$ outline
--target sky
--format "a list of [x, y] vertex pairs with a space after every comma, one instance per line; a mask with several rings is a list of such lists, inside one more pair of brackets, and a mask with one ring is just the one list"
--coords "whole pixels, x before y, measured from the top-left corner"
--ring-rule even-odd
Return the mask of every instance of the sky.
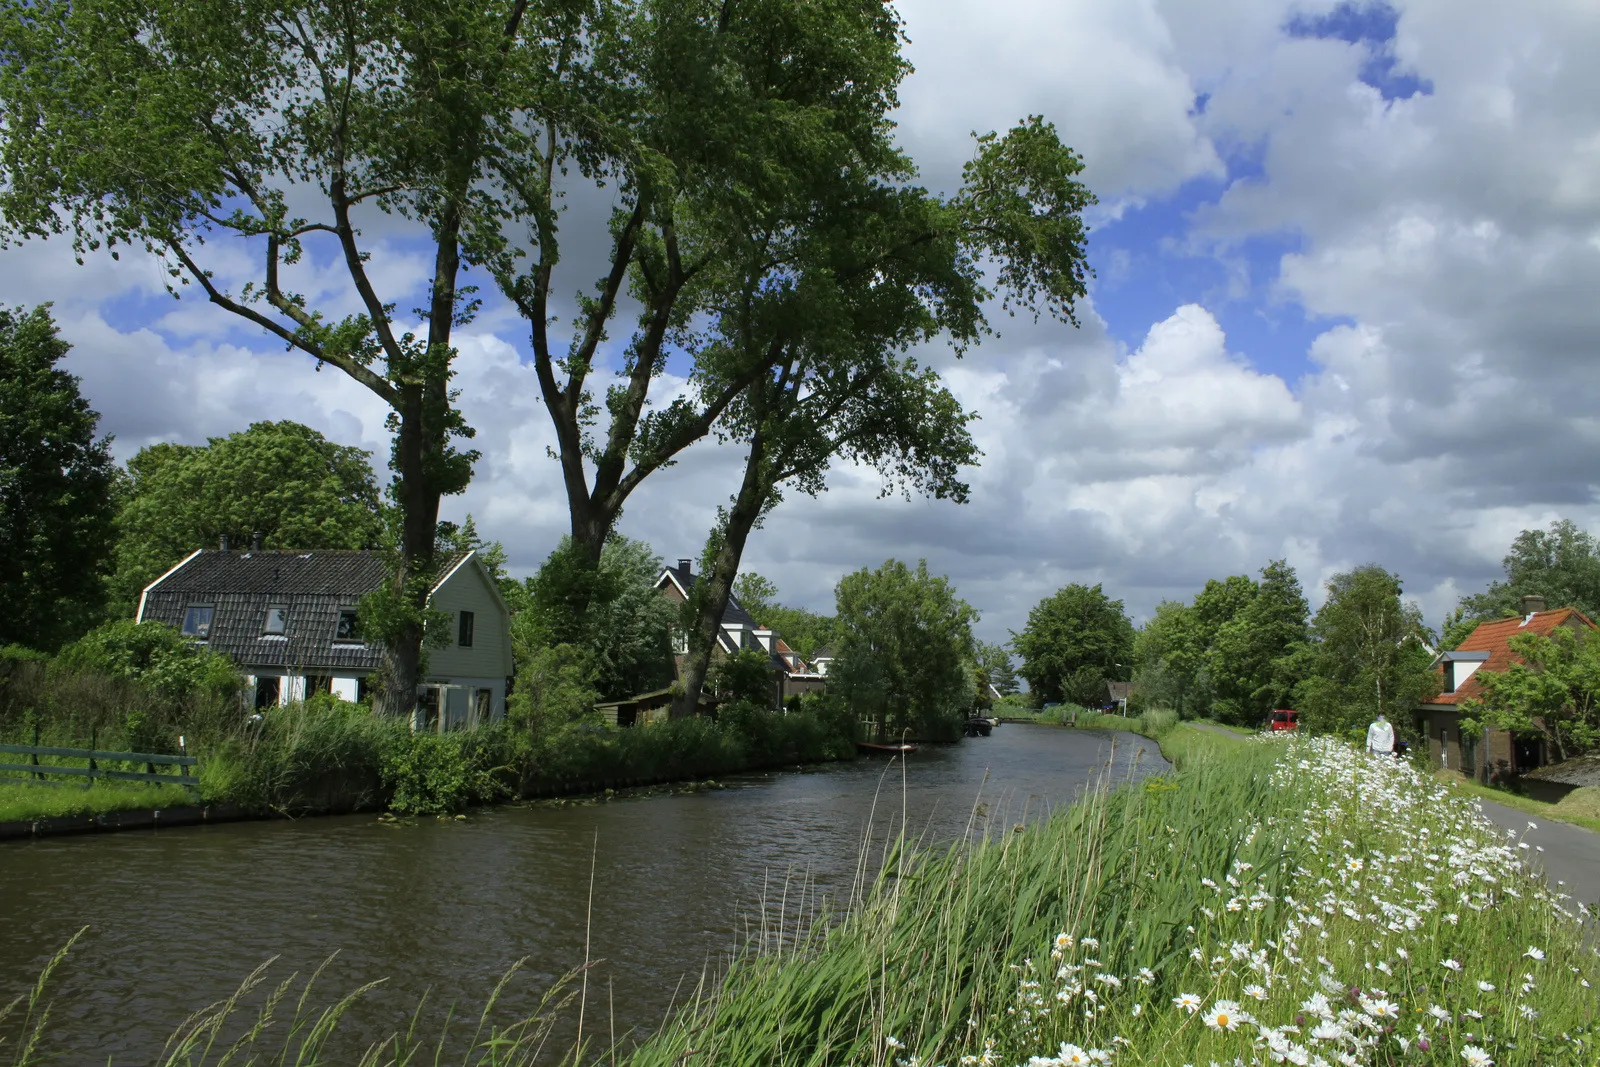
[[[1004, 128], [1041, 113], [1086, 160], [1093, 283], [1077, 327], [996, 317], [1002, 332], [958, 359], [937, 344], [921, 352], [979, 420], [970, 504], [883, 498], [874, 472], [836, 468], [824, 495], [789, 497], [751, 538], [744, 566], [775, 581], [784, 602], [831, 612], [833, 585], [847, 571], [921, 557], [982, 614], [978, 636], [1003, 641], [1038, 601], [1069, 582], [1099, 583], [1138, 620], [1164, 598], [1188, 599], [1207, 581], [1288, 559], [1315, 608], [1331, 575], [1371, 561], [1393, 570], [1435, 627], [1458, 599], [1492, 581], [1515, 534], [1562, 517], [1600, 529], [1600, 360], [1600, 7], [1591, 0], [1421, 0], [1389, 4], [1226, 0], [902, 0], [912, 73], [900, 91], [899, 136], [932, 188], [950, 188], [971, 150], [970, 132]], [[122, 460], [155, 441], [199, 443], [263, 419], [295, 419], [387, 459], [383, 409], [368, 393], [210, 308], [192, 290], [173, 301], [157, 264], [133, 251], [76, 262], [64, 239], [0, 251], [0, 299], [12, 305], [53, 301], [74, 372]], [[444, 508], [506, 545], [514, 574], [532, 573], [567, 528], [566, 505], [521, 327], [493, 298], [459, 338], [458, 381], [482, 457], [472, 486]], [[668, 558], [696, 556], [743, 463], [736, 448], [704, 442], [634, 495], [618, 527]], [[371, 231], [379, 291], [413, 293], [429, 267], [418, 241], [393, 225]], [[313, 255], [301, 283], [333, 305], [351, 299], [332, 260]], [[243, 250], [213, 247], [220, 278], [249, 273]]]

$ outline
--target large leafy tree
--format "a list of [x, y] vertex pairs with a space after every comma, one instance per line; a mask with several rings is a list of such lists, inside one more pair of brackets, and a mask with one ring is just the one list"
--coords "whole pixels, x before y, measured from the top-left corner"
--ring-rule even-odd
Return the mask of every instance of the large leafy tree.
[[1185, 717], [1210, 705], [1209, 681], [1204, 667], [1206, 648], [1202, 640], [1193, 606], [1180, 601], [1164, 600], [1157, 605], [1153, 614], [1136, 633], [1134, 647], [1134, 695], [1141, 706], [1170, 706]]
[[1069, 584], [1032, 608], [1023, 632], [1013, 634], [1013, 646], [1024, 661], [1019, 673], [1027, 680], [1030, 694], [1037, 704], [1067, 700], [1098, 705], [1104, 698], [1105, 681], [1126, 679], [1132, 669], [1134, 630], [1121, 601], [1108, 598], [1101, 585]]
[[1474, 675], [1484, 695], [1464, 702], [1464, 731], [1486, 723], [1519, 736], [1543, 736], [1549, 740], [1560, 760], [1600, 748], [1600, 638], [1586, 628], [1577, 631], [1562, 627], [1550, 635], [1522, 634], [1510, 638], [1510, 649], [1522, 659], [1503, 672], [1477, 671]]
[[0, 645], [17, 643], [49, 651], [93, 625], [102, 601], [104, 576], [112, 545], [115, 469], [109, 455], [109, 438], [95, 438], [99, 417], [79, 393], [77, 378], [56, 366], [70, 348], [59, 336], [46, 306], [25, 311], [0, 307], [0, 596], [9, 607], [0, 617]]
[[830, 691], [843, 697], [857, 714], [876, 720], [880, 737], [897, 738], [905, 734], [932, 739], [955, 738], [962, 716], [971, 710], [975, 700], [973, 667], [974, 641], [970, 629], [978, 614], [958, 596], [946, 577], [930, 575], [924, 560], [914, 569], [892, 558], [874, 571], [863, 570], [844, 576], [836, 590], [840, 636], [830, 680]]
[[[965, 412], [935, 373], [906, 354], [911, 347], [943, 337], [959, 351], [985, 334], [984, 306], [993, 295], [1072, 322], [1072, 303], [1086, 291], [1081, 210], [1094, 199], [1077, 179], [1083, 163], [1042, 119], [1034, 117], [1004, 134], [980, 136], [958, 192], [943, 198], [908, 184], [915, 168], [890, 143], [888, 123], [879, 112], [857, 153], [837, 155], [802, 223], [785, 208], [748, 213], [743, 240], [724, 261], [714, 284], [723, 308], [701, 354], [696, 379], [712, 390], [745, 383], [725, 413], [720, 432], [746, 450], [743, 476], [708, 539], [703, 578], [691, 603], [681, 714], [691, 711], [711, 659], [716, 630], [751, 532], [791, 490], [814, 496], [824, 490], [830, 464], [840, 459], [875, 469], [886, 479], [885, 491], [917, 492], [963, 502], [968, 491], [960, 470], [978, 459]], [[987, 259], [997, 291], [987, 288], [981, 268]]]
[[[545, 154], [533, 147], [542, 116], [568, 108], [563, 87], [581, 81], [587, 42], [580, 5], [336, 0], [249, 0], [221, 5], [201, 0], [41, 0], [0, 10], [0, 106], [7, 115], [0, 151], [0, 213], [7, 236], [37, 237], [70, 232], [77, 254], [131, 246], [158, 256], [176, 294], [190, 284], [221, 309], [360, 384], [388, 406], [393, 434], [391, 491], [399, 514], [394, 589], [381, 626], [390, 653], [388, 701], [403, 711], [415, 697], [440, 498], [466, 486], [474, 457], [453, 442], [471, 434], [451, 401], [452, 334], [475, 308], [461, 275], [464, 262], [502, 245], [501, 228], [514, 209], [493, 180], [508, 168], [515, 182], [538, 181]], [[430, 267], [409, 321], [395, 315], [399, 300], [416, 298], [411, 280], [396, 284], [371, 261], [378, 243], [364, 232], [387, 214], [411, 221]], [[349, 293], [331, 292], [305, 258], [343, 273]]]
[[1463, 597], [1457, 610], [1447, 622], [1444, 644], [1453, 648], [1469, 634], [1478, 622], [1518, 614], [1522, 595], [1545, 596], [1549, 608], [1573, 607], [1596, 619], [1600, 614], [1600, 541], [1568, 519], [1553, 520], [1548, 530], [1525, 529], [1518, 534], [1502, 562], [1506, 578], [1493, 582], [1485, 591]]
[[160, 444], [143, 448], [128, 462], [129, 489], [118, 515], [117, 566], [112, 595], [126, 608], [148, 582], [194, 549], [216, 547], [224, 536], [235, 549], [248, 548], [257, 536], [268, 549], [353, 549], [377, 547], [383, 536], [380, 496], [368, 451], [330, 442], [317, 431], [295, 422], [257, 422], [247, 429], [197, 446]]
[[1218, 627], [1205, 657], [1209, 676], [1217, 696], [1215, 711], [1220, 718], [1242, 724], [1263, 722], [1272, 708], [1287, 706], [1299, 678], [1300, 660], [1297, 654], [1307, 641], [1309, 608], [1294, 570], [1283, 560], [1272, 561], [1262, 570], [1260, 583], [1233, 616]]
[[1382, 712], [1403, 729], [1405, 716], [1418, 701], [1437, 692], [1439, 680], [1432, 668], [1431, 635], [1422, 622], [1420, 608], [1402, 600], [1403, 587], [1398, 577], [1374, 563], [1333, 576], [1326, 584], [1328, 597], [1311, 622], [1311, 649], [1305, 660], [1311, 672], [1297, 687], [1296, 701], [1304, 723], [1314, 730], [1358, 735], [1371, 718]]
[[566, 537], [514, 600], [520, 605], [511, 629], [519, 663], [532, 663], [547, 649], [563, 649], [563, 662], [581, 665], [585, 678], [602, 699], [618, 699], [665, 687], [674, 674], [670, 632], [677, 609], [654, 588], [663, 564], [647, 544], [618, 536], [607, 542], [598, 568], [590, 568], [581, 550]]

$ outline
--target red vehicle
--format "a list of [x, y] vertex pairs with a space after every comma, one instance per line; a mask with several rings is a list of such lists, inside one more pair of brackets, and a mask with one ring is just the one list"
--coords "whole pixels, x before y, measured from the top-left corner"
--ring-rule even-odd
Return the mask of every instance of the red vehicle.
[[1274, 732], [1298, 730], [1298, 712], [1294, 710], [1278, 709], [1270, 713], [1269, 729]]

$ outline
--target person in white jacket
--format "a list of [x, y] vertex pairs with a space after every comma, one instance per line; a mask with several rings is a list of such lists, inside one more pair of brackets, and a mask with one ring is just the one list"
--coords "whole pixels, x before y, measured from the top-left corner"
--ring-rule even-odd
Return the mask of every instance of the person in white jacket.
[[1393, 727], [1386, 719], [1384, 715], [1380, 713], [1374, 722], [1370, 724], [1367, 734], [1367, 747], [1369, 754], [1389, 756], [1393, 753], [1395, 740]]

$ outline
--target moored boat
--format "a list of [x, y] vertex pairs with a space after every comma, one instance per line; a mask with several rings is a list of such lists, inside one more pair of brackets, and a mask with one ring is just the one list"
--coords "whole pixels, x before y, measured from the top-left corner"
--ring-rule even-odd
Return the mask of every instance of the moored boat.
[[856, 745], [858, 751], [864, 754], [887, 754], [891, 755], [915, 752], [918, 747], [915, 743], [904, 742], [876, 743], [872, 742], [858, 741]]

